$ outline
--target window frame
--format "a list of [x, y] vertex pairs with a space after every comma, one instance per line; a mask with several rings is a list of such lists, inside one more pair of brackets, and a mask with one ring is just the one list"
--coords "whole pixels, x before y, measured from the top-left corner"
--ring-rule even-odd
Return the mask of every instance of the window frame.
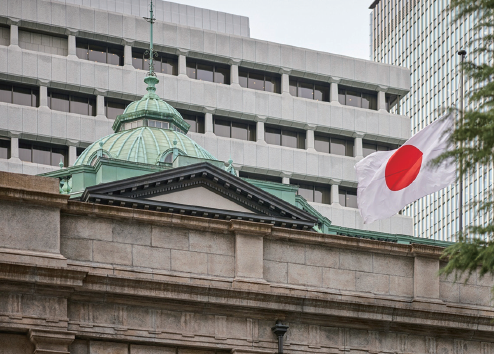
[[[376, 141], [363, 140], [362, 143], [362, 153], [364, 157], [366, 157], [375, 152], [382, 151], [388, 151], [396, 149], [397, 147], [396, 145], [384, 143]], [[376, 146], [376, 150], [375, 150], [371, 153], [366, 155], [364, 151], [364, 145], [372, 145]], [[386, 150], [382, 150], [384, 149], [379, 150], [379, 147], [384, 148], [388, 149]]]
[[[88, 100], [87, 101], [88, 112], [87, 116], [96, 116], [97, 111], [96, 104], [96, 98], [90, 95], [78, 94], [74, 94], [69, 91], [64, 91], [48, 89], [47, 92], [47, 103], [50, 110], [74, 114], [84, 115], [85, 114], [75, 112], [71, 112], [71, 107], [72, 97], [84, 98]], [[52, 93], [59, 94], [68, 96], [69, 107], [68, 111], [64, 111], [58, 110], [52, 108]], [[92, 113], [90, 113], [90, 100], [92, 100], [94, 104], [93, 106]]]
[[[355, 146], [354, 139], [349, 138], [345, 136], [336, 136], [328, 134], [318, 133], [320, 132], [314, 132], [314, 148], [317, 152], [324, 153], [332, 154], [338, 156], [355, 157]], [[332, 138], [333, 139], [345, 140], [345, 154], [343, 155], [332, 152], [331, 143]], [[316, 147], [316, 141], [318, 137], [328, 138], [329, 147], [329, 152], [321, 151], [319, 151]], [[348, 153], [349, 149], [351, 152], [350, 156]]]
[[[378, 104], [378, 92], [352, 87], [343, 86], [339, 85], [338, 90], [338, 102], [342, 105], [358, 108], [373, 110], [377, 111], [379, 109]], [[347, 93], [348, 91], [358, 93], [361, 95], [359, 97], [360, 101], [360, 106], [354, 106], [347, 104]], [[362, 107], [363, 97], [363, 95], [373, 95], [375, 99], [375, 108], [366, 108]], [[340, 99], [340, 95], [342, 95], [341, 91], [344, 91], [345, 101], [343, 104]]]
[[[228, 117], [222, 116], [213, 116], [213, 133], [221, 138], [226, 136], [216, 134], [216, 120], [220, 120], [229, 122], [229, 129], [230, 133], [228, 138], [233, 139], [245, 141], [251, 141], [255, 143], [257, 135], [257, 124], [254, 122], [246, 120], [232, 119]], [[232, 131], [233, 133], [232, 127], [233, 123], [243, 124], [247, 125], [247, 139], [241, 139], [232, 137]]]
[[[132, 47], [132, 65], [135, 69], [140, 70], [149, 70], [144, 68], [144, 64], [145, 60], [149, 60], [149, 54], [147, 59], [145, 56], [146, 49], [136, 48]], [[159, 52], [155, 52], [158, 53], [158, 57], [155, 57], [154, 61], [156, 62], [158, 59], [161, 64], [161, 67], [163, 67], [163, 58], [169, 59], [173, 60], [175, 65], [173, 66], [172, 73], [166, 73], [161, 70], [157, 72], [155, 67], [155, 72], [158, 73], [167, 75], [178, 76], [178, 56], [171, 54]], [[142, 68], [137, 68], [134, 64], [134, 58], [137, 58], [137, 54], [142, 55]]]
[[[115, 99], [108, 99], [106, 96], [104, 99], [105, 116], [108, 118], [106, 119], [115, 120], [116, 118], [117, 117], [113, 118], [109, 117], [108, 112], [108, 103], [118, 104], [122, 104], [124, 106], [123, 111], [125, 111], [125, 108], [132, 102]], [[123, 112], [119, 114], [119, 115], [123, 113]]]
[[[63, 155], [62, 153], [63, 159], [64, 167], [68, 167], [68, 150], [67, 146], [60, 145], [56, 145], [48, 144], [40, 142], [34, 142], [27, 140], [23, 140], [19, 139], [19, 150], [24, 149], [28, 149], [25, 147], [21, 147], [21, 145], [30, 145], [30, 161], [23, 160], [21, 161], [40, 164], [48, 166], [59, 166], [60, 160], [54, 161], [53, 158], [53, 149], [59, 149], [64, 151]], [[34, 159], [34, 148], [32, 147], [48, 148], [50, 153], [50, 163], [48, 165], [33, 161]], [[19, 153], [19, 158], [21, 157], [21, 153]], [[41, 150], [40, 148], [36, 150]]]
[[251, 172], [239, 171], [239, 177], [241, 178], [245, 178], [253, 180], [267, 182], [278, 183], [282, 184], [282, 177], [273, 176], [269, 175], [264, 175], [252, 173]]
[[[250, 68], [238, 67], [239, 84], [242, 88], [246, 88], [258, 91], [268, 92], [272, 93], [281, 94], [281, 76], [275, 73], [269, 73], [261, 71], [249, 69]], [[249, 80], [250, 74], [263, 75], [263, 90], [258, 89], [249, 87]], [[266, 91], [266, 77], [272, 77], [276, 79], [278, 84], [274, 84], [274, 91]], [[243, 86], [239, 83], [241, 83], [240, 77], [243, 77], [241, 73], [247, 73], [246, 79], [247, 81], [247, 86]]]
[[[350, 188], [347, 188], [339, 186], [338, 191], [338, 200], [340, 205], [344, 207], [351, 208], [355, 209], [358, 208], [357, 203], [357, 191], [356, 189], [354, 190]], [[356, 196], [355, 197], [355, 207], [353, 206], [348, 206], [347, 203], [348, 195]], [[345, 203], [344, 206], [341, 202], [341, 196], [344, 196]]]
[[[305, 130], [292, 129], [280, 126], [269, 125], [265, 125], [264, 134], [265, 135], [264, 139], [266, 143], [272, 145], [305, 150], [306, 149], [307, 139], [307, 135]], [[268, 129], [275, 129], [280, 130], [280, 145], [276, 144], [270, 143], [266, 141], [266, 130]], [[292, 132], [297, 134], [297, 147], [288, 146], [283, 144], [283, 136], [284, 136], [283, 132]]]
[[[79, 59], [84, 60], [88, 60], [88, 61], [117, 66], [124, 66], [125, 58], [124, 60], [125, 51], [123, 46], [116, 44], [98, 41], [93, 40], [79, 37], [76, 37], [76, 55]], [[103, 47], [106, 49], [105, 53], [106, 57], [106, 61], [104, 63], [99, 61], [90, 60], [89, 57], [90, 45], [98, 46]], [[116, 49], [121, 52], [121, 56], [119, 56], [119, 64], [114, 64], [109, 62], [108, 57], [109, 54], [114, 55], [116, 53], [108, 53], [110, 49]], [[80, 58], [78, 49], [86, 49], [86, 58]], [[82, 44], [86, 44], [86, 48], [83, 47]]]
[[[315, 100], [313, 101], [325, 102], [329, 102], [330, 100], [330, 92], [331, 88], [330, 85], [326, 84], [323, 82], [319, 82], [311, 80], [304, 79], [296, 77], [290, 77], [289, 80], [289, 93], [294, 97]], [[313, 85], [312, 86], [312, 98], [310, 98], [299, 96], [299, 91], [300, 83]], [[323, 100], [316, 100], [315, 97], [316, 86], [319, 86], [327, 88], [327, 100], [321, 99]], [[294, 96], [290, 90], [292, 86], [291, 83], [294, 82], [295, 80], [296, 86], [295, 84], [296, 95]]]
[[[39, 106], [39, 97], [40, 95], [39, 90], [40, 92], [39, 87], [27, 85], [8, 82], [0, 81], [0, 85], [3, 86], [10, 86], [10, 102], [0, 101], [1, 102], [11, 104], [19, 105], [27, 107], [31, 107], [38, 108]], [[19, 103], [14, 103], [14, 88], [25, 89], [31, 90], [30, 91], [31, 99], [31, 103], [30, 105], [26, 105]], [[33, 100], [35, 101], [35, 105], [33, 105]]]
[[[219, 64], [215, 62], [211, 62], [207, 61], [186, 58], [186, 74], [189, 78], [197, 80], [198, 67], [198, 65], [209, 65], [213, 67], [213, 79], [212, 81], [202, 80], [199, 81], [210, 82], [218, 84], [230, 85], [231, 83], [231, 76], [230, 69], [231, 67], [225, 64]], [[228, 76], [224, 83], [218, 82], [215, 81], [215, 76], [217, 68], [218, 67], [222, 67], [220, 68], [226, 69], [227, 75]], [[187, 70], [189, 68], [189, 64], [195, 64], [194, 68], [195, 72], [195, 73], [194, 77], [190, 77]]]
[[[290, 185], [295, 185], [299, 187], [296, 194], [301, 196], [305, 198], [308, 202], [329, 205], [331, 204], [331, 194], [332, 192], [330, 184], [326, 184], [309, 181], [305, 181], [293, 179], [290, 179]], [[312, 192], [312, 200], [308, 200], [305, 196], [299, 193], [299, 191], [302, 186], [306, 187], [311, 186]], [[316, 201], [316, 196], [317, 188], [321, 193], [321, 201]], [[322, 188], [325, 192], [321, 192]], [[308, 190], [308, 187], [303, 189]], [[326, 192], [326, 194], [323, 193]]]
[[[189, 132], [204, 134], [205, 132], [205, 119], [204, 114], [198, 114], [198, 112], [179, 110], [177, 110], [181, 115], [184, 120], [185, 121], [191, 125], [191, 126], [188, 131]], [[193, 119], [188, 119], [185, 117], [193, 117], [195, 122], [195, 126], [193, 130], [193, 124], [190, 124], [192, 120]], [[198, 128], [200, 124], [202, 124], [201, 131], [197, 131], [200, 130], [196, 128]]]

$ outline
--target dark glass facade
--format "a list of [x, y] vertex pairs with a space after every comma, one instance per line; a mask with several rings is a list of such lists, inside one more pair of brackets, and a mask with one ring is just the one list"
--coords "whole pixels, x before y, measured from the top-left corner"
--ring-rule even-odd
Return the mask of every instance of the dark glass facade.
[[372, 142], [367, 141], [363, 141], [363, 156], [365, 157], [375, 152], [380, 151], [387, 151], [392, 150], [397, 148], [397, 146], [388, 144]]
[[331, 204], [331, 186], [328, 184], [324, 184], [314, 183], [307, 181], [301, 181], [290, 179], [290, 184], [299, 186], [297, 194], [305, 198], [309, 202], [313, 202], [327, 204]]
[[[178, 75], [178, 57], [173, 55], [162, 53], [158, 53], [158, 56], [154, 58], [154, 69], [156, 73], [161, 73], [171, 75]], [[133, 49], [132, 52], [132, 63], [134, 68], [144, 70], [149, 70], [149, 55], [145, 55], [145, 50]]]
[[10, 157], [10, 148], [11, 144], [10, 140], [6, 139], [0, 138], [0, 159], [9, 159]]
[[60, 91], [54, 91], [48, 90], [48, 105], [50, 109], [59, 111], [79, 114], [83, 115], [94, 116], [96, 115], [96, 99], [93, 97], [68, 93]]
[[316, 82], [308, 80], [295, 78], [290, 78], [289, 83], [289, 88], [291, 96], [316, 100], [319, 101], [329, 101], [330, 85]]
[[353, 88], [339, 86], [338, 93], [338, 99], [340, 104], [345, 105], [361, 108], [369, 109], [373, 110], [377, 110], [377, 93], [375, 92]]
[[282, 179], [281, 177], [266, 175], [251, 173], [249, 172], [239, 171], [239, 177], [253, 179], [253, 180], [266, 181], [271, 182], [282, 183]]
[[229, 118], [225, 117], [215, 117], [213, 118], [214, 132], [217, 136], [219, 136], [250, 141], [256, 141], [256, 124], [243, 121], [239, 120], [233, 120]]
[[241, 87], [257, 90], [275, 93], [280, 93], [281, 87], [281, 76], [277, 74], [271, 73], [266, 73], [249, 69], [243, 68], [239, 68], [239, 83]]
[[81, 38], [76, 38], [76, 54], [78, 58], [86, 60], [114, 65], [123, 66], [124, 64], [124, 50], [123, 46], [101, 42], [94, 41]]
[[265, 139], [266, 143], [270, 144], [283, 146], [288, 147], [301, 149], [305, 149], [305, 145], [306, 135], [305, 131], [298, 130], [292, 129], [275, 127], [269, 126], [265, 126]]
[[328, 135], [321, 134], [315, 133], [314, 138], [314, 147], [316, 151], [344, 156], [354, 157], [354, 139], [350, 138], [336, 137]]
[[122, 114], [127, 106], [131, 102], [121, 101], [122, 100], [109, 99], [105, 98], [105, 114], [108, 119], [114, 120], [116, 119], [118, 115]]
[[194, 79], [211, 82], [223, 84], [230, 84], [230, 66], [226, 65], [196, 60], [187, 58], [186, 68], [186, 72], [188, 77]]
[[65, 168], [67, 165], [67, 147], [63, 146], [58, 146], [34, 142], [19, 140], [19, 158], [23, 161], [36, 163], [41, 164], [54, 166], [58, 166], [61, 160], [63, 161]]
[[27, 106], [35, 107], [39, 107], [39, 88], [16, 84], [12, 84], [4, 82], [0, 82], [0, 102], [10, 103]]
[[196, 112], [182, 110], [178, 110], [182, 117], [186, 122], [190, 124], [189, 132], [201, 133], [205, 133], [205, 123], [204, 114], [199, 114]]
[[339, 202], [341, 206], [343, 206], [353, 208], [357, 208], [357, 193], [356, 189], [346, 188], [342, 188], [340, 185], [339, 190]]

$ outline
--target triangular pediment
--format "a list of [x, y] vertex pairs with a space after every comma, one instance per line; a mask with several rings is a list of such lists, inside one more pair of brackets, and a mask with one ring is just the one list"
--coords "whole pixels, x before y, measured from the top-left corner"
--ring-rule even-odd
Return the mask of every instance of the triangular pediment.
[[234, 219], [241, 219], [273, 224], [277, 226], [301, 229], [311, 229], [317, 221], [315, 217], [287, 202], [219, 168], [208, 163], [200, 163], [155, 173], [89, 187], [84, 192], [81, 197], [82, 201], [142, 209], [229, 220]]

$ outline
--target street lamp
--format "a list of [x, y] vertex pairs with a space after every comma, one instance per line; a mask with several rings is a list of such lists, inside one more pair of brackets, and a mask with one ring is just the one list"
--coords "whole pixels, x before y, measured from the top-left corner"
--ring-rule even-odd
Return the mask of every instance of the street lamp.
[[276, 320], [276, 325], [271, 328], [273, 332], [278, 338], [278, 354], [283, 354], [283, 338], [289, 327], [288, 325], [283, 325], [280, 320]]

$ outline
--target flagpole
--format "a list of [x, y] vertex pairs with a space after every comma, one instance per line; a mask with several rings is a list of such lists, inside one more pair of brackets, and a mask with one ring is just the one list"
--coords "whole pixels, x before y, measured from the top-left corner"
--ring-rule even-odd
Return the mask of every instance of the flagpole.
[[[463, 104], [464, 98], [464, 68], [463, 66], [466, 53], [467, 54], [465, 50], [459, 50], [458, 54], [461, 58], [461, 65], [460, 88], [460, 100], [459, 104], [460, 108], [460, 127], [464, 126], [463, 125], [463, 112], [464, 108]], [[460, 162], [459, 160], [460, 167], [459, 190], [459, 230], [462, 234], [463, 230], [463, 178], [462, 169], [463, 167], [462, 158], [460, 154]], [[463, 146], [462, 141], [460, 143], [460, 150]]]

